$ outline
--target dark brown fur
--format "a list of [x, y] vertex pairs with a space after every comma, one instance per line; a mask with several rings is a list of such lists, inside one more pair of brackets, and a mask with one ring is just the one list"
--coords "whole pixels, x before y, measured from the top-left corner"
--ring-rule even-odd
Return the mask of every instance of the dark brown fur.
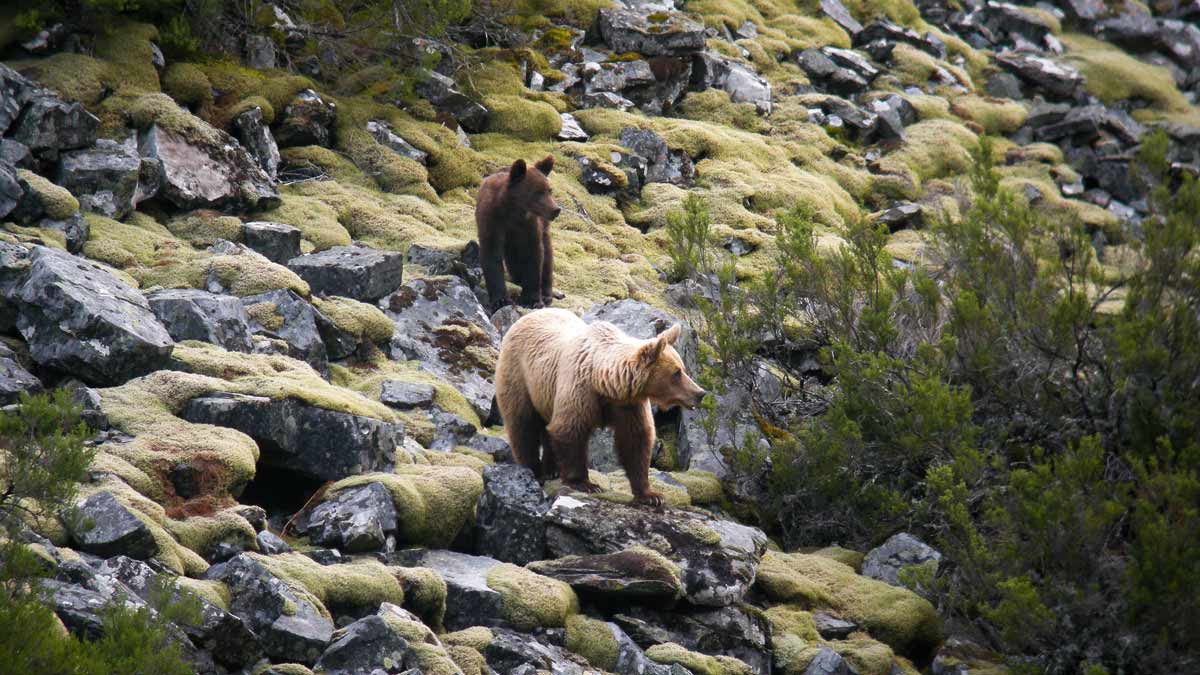
[[480, 187], [475, 214], [484, 277], [492, 311], [512, 303], [505, 284], [505, 266], [513, 282], [521, 286], [520, 305], [539, 307], [550, 305], [553, 298], [553, 257], [549, 225], [562, 211], [552, 197], [547, 176], [553, 169], [554, 157], [547, 156], [530, 168], [524, 160], [518, 160], [508, 169], [488, 176]]

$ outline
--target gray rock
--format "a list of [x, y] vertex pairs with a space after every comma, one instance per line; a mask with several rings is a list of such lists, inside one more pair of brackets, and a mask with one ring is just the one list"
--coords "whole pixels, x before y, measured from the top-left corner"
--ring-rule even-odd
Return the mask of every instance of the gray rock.
[[565, 650], [560, 646], [540, 640], [535, 636], [501, 628], [493, 630], [493, 640], [482, 652], [490, 668], [496, 672], [512, 675], [534, 675], [539, 672], [549, 672], [555, 675], [599, 675], [600, 671], [589, 666], [583, 658]]
[[257, 442], [262, 450], [260, 461], [266, 465], [284, 468], [321, 481], [337, 480], [356, 474], [385, 469], [391, 466], [396, 447], [403, 442], [403, 430], [398, 426], [374, 419], [308, 405], [296, 399], [274, 400], [262, 397], [233, 394], [213, 394], [191, 399], [179, 415], [189, 421], [233, 428], [247, 434]]
[[408, 655], [410, 651], [408, 641], [394, 631], [381, 615], [371, 615], [360, 619], [337, 631], [333, 636], [334, 640], [320, 657], [314, 667], [317, 672], [327, 675], [375, 675], [375, 673], [398, 674], [406, 671], [406, 666], [415, 665], [416, 658]]
[[864, 558], [861, 575], [879, 580], [894, 586], [905, 587], [899, 578], [900, 570], [932, 564], [933, 571], [936, 572], [941, 559], [940, 553], [907, 533], [899, 533], [889, 538], [885, 543], [869, 552]]
[[822, 638], [829, 640], [844, 639], [859, 628], [857, 624], [833, 616], [824, 612], [815, 612], [812, 616], [816, 629]]
[[1017, 77], [1008, 72], [997, 72], [988, 76], [985, 85], [986, 93], [990, 96], [1016, 100], [1020, 100], [1023, 96], [1020, 81]]
[[80, 502], [73, 513], [65, 521], [73, 544], [81, 550], [101, 556], [125, 555], [142, 560], [152, 557], [158, 552], [158, 545], [148, 527], [113, 496], [111, 492], [103, 491]]
[[93, 430], [103, 431], [109, 429], [109, 421], [101, 406], [101, 400], [98, 392], [78, 380], [69, 379], [59, 383], [58, 387], [68, 392], [72, 402], [80, 408], [83, 421]]
[[434, 108], [451, 116], [468, 132], [479, 133], [485, 129], [487, 120], [490, 113], [487, 108], [473, 101], [460, 91], [452, 79], [435, 71], [425, 71], [425, 80], [417, 83], [415, 90], [418, 95], [430, 101]]
[[727, 92], [734, 103], [753, 103], [760, 114], [768, 114], [771, 109], [772, 88], [770, 84], [747, 66], [713, 52], [705, 51], [696, 54], [693, 59], [690, 85], [695, 90], [704, 90], [710, 88], [717, 88]]
[[644, 183], [669, 183], [681, 186], [690, 185], [695, 176], [695, 169], [688, 154], [682, 150], [671, 150], [660, 136], [652, 130], [624, 127], [620, 133], [619, 140], [622, 145], [646, 160]]
[[761, 614], [738, 606], [715, 608], [698, 608], [683, 606], [672, 608], [651, 604], [631, 604], [622, 607], [612, 618], [636, 643], [644, 647], [667, 642], [673, 642], [693, 651], [709, 654], [730, 656], [743, 660], [757, 675], [769, 675], [772, 671], [769, 623]]
[[264, 119], [261, 108], [255, 107], [241, 112], [233, 119], [232, 126], [238, 140], [266, 175], [272, 179], [276, 178], [281, 158], [277, 144], [268, 125]]
[[863, 29], [862, 25], [856, 20], [845, 6], [838, 0], [820, 0], [820, 9], [823, 14], [832, 20], [849, 34], [853, 38]]
[[139, 151], [143, 158], [151, 160], [150, 169], [143, 168], [141, 182], [148, 184], [157, 181], [161, 186], [160, 195], [179, 209], [211, 208], [266, 209], [279, 205], [279, 196], [271, 178], [239, 143], [225, 132], [213, 129], [217, 142], [212, 144], [199, 137], [187, 138], [153, 124], [139, 135]]
[[90, 227], [87, 221], [79, 211], [70, 217], [62, 220], [46, 218], [37, 223], [38, 227], [61, 232], [64, 238], [67, 251], [73, 254], [79, 254], [90, 235]]
[[371, 483], [366, 485], [341, 491], [335, 497], [320, 504], [310, 513], [307, 523], [307, 533], [311, 541], [317, 545], [335, 547], [346, 553], [355, 553], [388, 548], [389, 540], [394, 543], [394, 535], [397, 529], [397, 516], [391, 493], [381, 484]]
[[590, 136], [584, 131], [575, 117], [569, 113], [560, 113], [560, 117], [562, 121], [562, 126], [556, 138], [561, 141], [587, 142]]
[[79, 201], [82, 210], [95, 212], [114, 219], [122, 219], [135, 209], [141, 162], [135, 138], [131, 137], [123, 143], [101, 138], [92, 147], [64, 153], [59, 168], [56, 182], [70, 191]]
[[330, 147], [333, 139], [333, 125], [337, 114], [336, 103], [327, 101], [311, 89], [306, 89], [298, 94], [285, 108], [281, 120], [276, 123], [275, 137], [278, 147], [289, 147], [315, 145]]
[[55, 579], [39, 580], [39, 586], [47, 605], [51, 607], [66, 627], [75, 635], [92, 640], [100, 639], [104, 634], [104, 618], [106, 611], [112, 604], [117, 603], [133, 609], [145, 607], [145, 603], [130, 591], [118, 591], [111, 594], [107, 594]]
[[533, 562], [527, 566], [532, 571], [567, 583], [577, 590], [599, 595], [630, 598], [664, 598], [670, 600], [680, 597], [684, 591], [669, 564], [664, 565], [660, 558], [642, 549], [629, 549], [619, 552], [593, 555], [569, 556], [557, 559]]
[[895, 105], [894, 101], [902, 101], [904, 106], [908, 102], [898, 96], [893, 96], [886, 99], [877, 99], [870, 102], [867, 107], [876, 118], [874, 138], [880, 140], [903, 140], [905, 122], [900, 110]]
[[1045, 18], [1013, 4], [990, 0], [983, 6], [982, 17], [985, 24], [994, 34], [1010, 37], [1016, 35], [1036, 45], [1045, 44], [1046, 37], [1050, 35], [1055, 28]]
[[543, 519], [550, 502], [530, 469], [514, 464], [503, 464], [484, 468], [484, 489], [478, 504], [475, 531], [475, 551], [502, 561], [522, 565], [541, 560], [545, 555], [545, 523]]
[[15, 352], [2, 342], [0, 342], [0, 408], [17, 402], [21, 393], [35, 394], [42, 390], [42, 383], [21, 365]]
[[24, 190], [13, 167], [0, 162], [0, 218], [4, 218], [17, 209], [24, 197]]
[[903, 27], [885, 19], [881, 19], [873, 22], [853, 36], [853, 46], [858, 47], [877, 41], [908, 44], [937, 58], [941, 59], [946, 57], [946, 48], [944, 44], [930, 33], [921, 35], [911, 28]]
[[233, 296], [212, 294], [199, 289], [168, 289], [153, 293], [146, 297], [150, 307], [175, 341], [198, 340], [218, 345], [229, 351], [251, 352], [253, 348], [250, 325], [241, 300]]
[[276, 68], [276, 55], [274, 43], [270, 36], [255, 34], [246, 35], [246, 62], [249, 67], [260, 70], [269, 70]]
[[25, 105], [36, 96], [52, 96], [49, 92], [39, 87], [27, 78], [6, 65], [0, 63], [0, 135], [7, 135], [13, 129]]
[[583, 67], [582, 72], [585, 82], [585, 93], [605, 92], [622, 93], [631, 88], [655, 83], [655, 77], [648, 62], [640, 59], [635, 60], [597, 63], [588, 63]]
[[923, 220], [923, 210], [920, 205], [910, 202], [903, 202], [877, 213], [874, 220], [880, 224], [886, 224], [891, 232], [895, 232], [901, 229], [919, 228]]
[[317, 660], [332, 638], [333, 624], [307, 599], [293, 591], [289, 585], [273, 575], [261, 564], [243, 553], [224, 563], [214, 565], [205, 573], [205, 578], [224, 582], [229, 589], [231, 596], [230, 611], [244, 621], [257, 636], [267, 655], [273, 659], [311, 664]]
[[87, 111], [82, 104], [65, 102], [51, 95], [44, 93], [32, 98], [22, 112], [14, 130], [9, 134], [13, 139], [24, 144], [33, 154], [56, 160], [59, 152], [89, 146], [96, 140], [99, 124], [99, 119]]
[[392, 294], [380, 300], [379, 305], [397, 325], [390, 347], [391, 357], [398, 360], [416, 360], [422, 369], [445, 380], [459, 390], [482, 420], [491, 417], [495, 389], [493, 384], [494, 360], [498, 355], [499, 335], [471, 288], [458, 277], [446, 276], [409, 281]]
[[[15, 295], [26, 277], [30, 266], [30, 251], [24, 246], [0, 241], [0, 333], [12, 333], [17, 327], [18, 302]], [[3, 179], [3, 168], [0, 164], [0, 179]], [[4, 182], [0, 180], [0, 189]]]
[[1068, 137], [1078, 145], [1098, 138], [1104, 131], [1112, 134], [1125, 144], [1132, 145], [1137, 143], [1143, 132], [1142, 126], [1128, 115], [1098, 104], [1094, 104], [1070, 109], [1059, 121], [1039, 126], [1035, 129], [1035, 135], [1039, 140], [1058, 141]]
[[470, 438], [465, 444], [469, 448], [483, 452], [491, 456], [497, 464], [509, 464], [514, 462], [511, 449], [506, 439], [483, 433], [478, 433]]
[[546, 514], [548, 549], [556, 556], [614, 553], [636, 545], [656, 544], [667, 550], [659, 551], [680, 566], [686, 599], [694, 605], [722, 606], [741, 601], [753, 581], [759, 560], [765, 550], [766, 538], [761, 531], [729, 521], [719, 520], [706, 514], [672, 510], [657, 512], [587, 497], [559, 496]]
[[381, 389], [380, 402], [400, 410], [427, 409], [433, 406], [435, 395], [435, 389], [432, 385], [394, 380], [383, 381]]
[[1058, 62], [1049, 58], [1026, 52], [1004, 51], [995, 55], [995, 63], [1025, 82], [1034, 90], [1056, 99], [1072, 99], [1076, 97], [1083, 83], [1083, 77], [1077, 69], [1067, 64]]
[[[156, 370], [165, 364], [174, 344], [166, 330], [156, 319], [144, 297], [95, 264], [62, 251], [38, 246], [28, 255], [29, 269], [22, 282], [8, 293], [9, 302], [18, 308], [16, 326], [29, 345], [32, 358], [38, 364], [74, 374], [94, 384], [119, 384], [132, 377]], [[5, 284], [0, 279], [0, 291]]]
[[447, 588], [444, 624], [449, 632], [477, 625], [495, 626], [503, 624], [504, 618], [501, 595], [487, 585], [487, 577], [490, 570], [501, 563], [493, 558], [465, 554], [444, 550], [406, 549], [387, 556], [387, 563], [418, 567], [428, 567], [437, 572], [446, 583]]
[[618, 109], [616, 110], [627, 111], [635, 106], [634, 102], [618, 94], [610, 92], [589, 92], [583, 94], [580, 100], [580, 108], [584, 109], [597, 108]]
[[620, 8], [600, 10], [597, 21], [598, 35], [616, 53], [636, 53], [648, 56], [677, 56], [691, 54], [704, 48], [704, 27], [675, 11], [644, 12]]
[[22, 143], [11, 139], [4, 138], [0, 138], [0, 165], [8, 165], [12, 167], [29, 168], [34, 168], [34, 161], [29, 148]]
[[347, 297], [367, 302], [373, 302], [395, 291], [402, 284], [403, 254], [361, 246], [338, 246], [316, 253], [296, 257], [288, 262], [288, 267], [306, 281], [314, 293], [325, 294]]
[[447, 451], [464, 444], [478, 432], [474, 425], [458, 415], [435, 407], [429, 414], [429, 418], [435, 429], [434, 437], [429, 449], [440, 451]]
[[[183, 630], [196, 646], [211, 653], [216, 661], [227, 668], [237, 669], [249, 666], [259, 658], [262, 652], [255, 636], [241, 619], [215, 605], [199, 595], [192, 593], [189, 597], [200, 606], [200, 623], [183, 625]], [[144, 562], [124, 556], [116, 556], [104, 561], [97, 568], [98, 575], [107, 575], [117, 579], [144, 601], [150, 601], [155, 589], [153, 581], [159, 574]], [[177, 598], [182, 594], [178, 589], [172, 594]]]
[[857, 671], [840, 655], [829, 647], [822, 646], [805, 670], [803, 675], [857, 675]]
[[261, 553], [268, 555], [273, 555], [287, 553], [293, 549], [279, 536], [268, 530], [262, 530], [256, 534], [256, 542]]
[[[611, 153], [611, 164], [622, 172], [619, 176], [611, 169], [586, 157], [578, 157], [577, 161], [581, 168], [580, 181], [590, 194], [610, 194], [615, 193], [618, 198], [636, 199], [640, 193], [646, 170], [646, 160], [637, 155], [615, 152]], [[622, 174], [625, 180], [622, 186]]]
[[397, 134], [388, 123], [380, 120], [369, 120], [366, 124], [366, 130], [375, 138], [377, 142], [402, 156], [425, 165], [428, 161], [428, 153], [418, 149]]
[[291, 260], [301, 255], [301, 231], [296, 227], [282, 223], [263, 221], [253, 221], [242, 224], [242, 238], [245, 245], [275, 263], [285, 265]]
[[[327, 321], [313, 306], [290, 289], [280, 289], [265, 293], [241, 298], [242, 305], [246, 308], [251, 330], [255, 334], [281, 340], [287, 343], [287, 355], [307, 362], [319, 372], [326, 372], [328, 360], [328, 351], [322, 336], [320, 323]], [[263, 317], [256, 314], [256, 305], [264, 305], [273, 309], [272, 316], [277, 318], [260, 324]]]

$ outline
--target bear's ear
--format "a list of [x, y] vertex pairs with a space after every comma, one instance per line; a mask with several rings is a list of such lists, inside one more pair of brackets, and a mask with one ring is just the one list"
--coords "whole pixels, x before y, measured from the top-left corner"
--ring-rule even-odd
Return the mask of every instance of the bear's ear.
[[547, 155], [546, 157], [536, 163], [535, 166], [543, 175], [549, 175], [554, 168], [555, 160], [552, 155]]
[[667, 345], [666, 340], [661, 336], [652, 340], [648, 341], [639, 348], [638, 355], [639, 363], [644, 366], [649, 366], [654, 364], [659, 358]]
[[525, 175], [527, 171], [527, 166], [524, 159], [518, 159], [511, 165], [509, 172], [509, 179], [511, 183], [519, 182]]
[[659, 335], [660, 338], [665, 339], [668, 344], [674, 345], [678, 339], [681, 333], [681, 324], [674, 324], [673, 326]]

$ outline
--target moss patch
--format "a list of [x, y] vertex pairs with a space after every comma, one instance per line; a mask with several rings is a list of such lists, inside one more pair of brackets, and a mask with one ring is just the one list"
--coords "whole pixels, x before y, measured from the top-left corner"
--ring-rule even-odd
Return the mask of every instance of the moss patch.
[[487, 583], [490, 588], [501, 594], [503, 612], [507, 621], [520, 631], [564, 626], [568, 617], [578, 612], [578, 600], [573, 590], [563, 582], [545, 577], [508, 563], [503, 563], [494, 567], [488, 572]]
[[213, 102], [212, 85], [207, 76], [196, 64], [177, 62], [169, 65], [162, 74], [162, 90], [181, 105], [198, 110], [209, 105]]
[[405, 598], [399, 582], [388, 567], [376, 561], [366, 560], [327, 566], [323, 566], [298, 552], [267, 556], [251, 553], [251, 557], [294, 588], [309, 594], [318, 601], [317, 606], [328, 611], [328, 607], [343, 608], [373, 609], [383, 602], [390, 602], [399, 605]]
[[239, 218], [210, 210], [197, 210], [172, 218], [165, 223], [166, 229], [179, 238], [197, 246], [209, 246], [219, 240], [240, 241], [242, 237], [242, 222]]
[[749, 666], [740, 660], [733, 657], [723, 656], [712, 656], [690, 651], [675, 643], [670, 642], [651, 646], [645, 652], [647, 657], [657, 663], [668, 665], [673, 664], [678, 664], [686, 668], [696, 675], [750, 675], [753, 671]]
[[349, 245], [352, 241], [350, 235], [338, 220], [338, 214], [334, 209], [317, 198], [294, 193], [290, 186], [284, 186], [280, 193], [281, 203], [279, 207], [260, 214], [263, 220], [288, 224], [300, 229], [302, 238], [311, 244], [314, 250], [322, 250], [336, 246]]
[[582, 656], [593, 666], [607, 672], [615, 671], [619, 649], [619, 645], [608, 623], [582, 615], [575, 615], [567, 618], [565, 645], [568, 650]]
[[1024, 105], [1012, 100], [968, 95], [955, 98], [950, 108], [951, 112], [962, 119], [972, 121], [980, 125], [987, 134], [996, 135], [1013, 133], [1023, 125], [1028, 116], [1028, 111]]
[[398, 539], [404, 543], [434, 547], [446, 547], [473, 517], [476, 501], [482, 491], [482, 478], [476, 471], [466, 467], [409, 464], [397, 466], [396, 473], [368, 473], [344, 479], [333, 484], [328, 493], [330, 497], [343, 489], [379, 482], [391, 492], [397, 511], [399, 527]]
[[1067, 34], [1061, 39], [1067, 48], [1067, 60], [1076, 66], [1084, 76], [1087, 91], [1108, 104], [1130, 99], [1143, 99], [1163, 111], [1176, 112], [1187, 112], [1193, 110], [1177, 87], [1169, 70], [1164, 67], [1147, 64], [1136, 59], [1108, 43], [1078, 34]]
[[378, 307], [349, 298], [334, 296], [314, 298], [313, 303], [319, 311], [332, 321], [338, 328], [353, 335], [361, 341], [366, 340], [382, 345], [390, 341], [396, 326]]
[[69, 191], [53, 183], [41, 176], [25, 169], [18, 169], [17, 174], [20, 179], [28, 184], [45, 213], [47, 217], [58, 220], [65, 220], [75, 214], [79, 209], [79, 202]]
[[404, 607], [421, 618], [423, 622], [438, 631], [442, 630], [442, 623], [446, 609], [447, 586], [442, 577], [433, 569], [420, 567], [411, 568], [399, 567], [389, 567], [396, 577], [404, 592]]

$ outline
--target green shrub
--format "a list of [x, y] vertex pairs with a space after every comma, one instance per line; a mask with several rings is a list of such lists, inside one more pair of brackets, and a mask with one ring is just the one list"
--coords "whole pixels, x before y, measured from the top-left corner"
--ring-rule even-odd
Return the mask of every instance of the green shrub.
[[702, 258], [706, 255], [709, 242], [709, 231], [711, 227], [711, 218], [706, 204], [700, 196], [694, 193], [690, 193], [683, 199], [683, 211], [674, 211], [668, 214], [666, 229], [669, 243], [668, 252], [671, 262], [669, 276], [672, 281], [678, 281], [687, 277], [692, 271], [702, 268], [706, 261]]

